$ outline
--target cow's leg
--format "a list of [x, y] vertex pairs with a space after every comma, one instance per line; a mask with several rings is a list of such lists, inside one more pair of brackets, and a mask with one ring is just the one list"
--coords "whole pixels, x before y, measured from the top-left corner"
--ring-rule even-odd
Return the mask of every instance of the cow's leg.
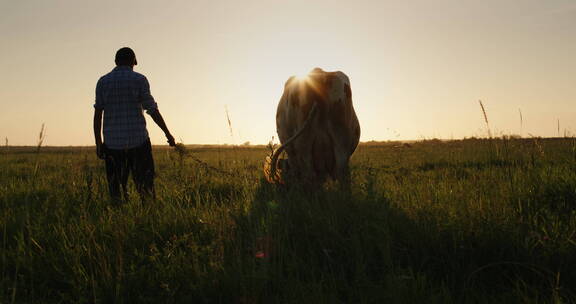
[[308, 151], [303, 155], [302, 160], [302, 164], [303, 168], [302, 173], [302, 182], [306, 185], [308, 185], [314, 187], [316, 182], [317, 182], [317, 178], [314, 166], [314, 160], [312, 152], [312, 147], [310, 144]]
[[292, 146], [288, 146], [286, 149], [287, 157], [288, 155], [287, 161], [289, 169], [286, 173], [286, 177], [288, 184], [291, 184], [301, 179], [301, 172], [303, 167], [301, 157], [301, 153], [297, 153], [296, 149]]
[[351, 187], [351, 181], [349, 165], [349, 161], [350, 155], [349, 157], [348, 151], [346, 151], [337, 147], [334, 152], [335, 159], [336, 165], [336, 179], [339, 181], [341, 190], [350, 191]]
[[314, 157], [313, 153], [314, 143], [314, 137], [305, 137], [299, 139], [295, 146], [295, 150], [298, 150], [297, 154], [296, 161], [298, 168], [298, 182], [302, 185], [314, 189], [317, 182], [317, 178], [314, 165]]

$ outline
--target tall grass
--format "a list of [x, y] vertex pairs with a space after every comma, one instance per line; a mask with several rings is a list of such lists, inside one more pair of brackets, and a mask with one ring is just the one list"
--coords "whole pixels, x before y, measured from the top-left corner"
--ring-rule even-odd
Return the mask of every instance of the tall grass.
[[520, 137], [524, 136], [523, 135], [523, 118], [522, 113], [520, 108], [517, 110], [519, 110], [520, 126]]
[[[384, 144], [361, 145], [351, 160], [353, 186], [349, 194], [330, 184], [317, 191], [272, 186], [263, 181], [261, 169], [267, 148], [186, 148], [184, 155], [193, 155], [211, 167], [235, 175], [225, 175], [186, 156], [179, 160], [178, 152], [155, 148], [157, 202], [142, 205], [138, 199], [116, 208], [108, 199], [103, 165], [89, 149], [28, 149], [12, 150], [0, 160], [0, 229], [2, 233], [0, 259], [0, 302], [147, 303], [535, 303], [570, 303], [576, 301], [576, 216], [576, 145], [573, 139], [525, 139], [495, 138], [445, 142], [427, 141], [410, 145]], [[37, 154], [40, 164], [35, 181], [31, 176]], [[501, 147], [499, 155], [492, 154], [495, 141]]]
[[38, 169], [39, 163], [39, 158], [40, 150], [44, 141], [46, 136], [45, 129], [45, 125], [43, 122], [38, 136], [35, 154], [34, 168], [33, 177], [36, 177]]
[[490, 129], [489, 123], [486, 111], [484, 106], [481, 100], [479, 100], [479, 105], [480, 105], [484, 120], [484, 121], [486, 125], [488, 136], [490, 138], [492, 138], [492, 133]]
[[227, 106], [225, 107], [225, 111], [227, 122], [227, 124], [229, 129], [230, 135], [233, 141], [233, 144], [235, 144], [233, 129], [232, 124], [229, 113]]

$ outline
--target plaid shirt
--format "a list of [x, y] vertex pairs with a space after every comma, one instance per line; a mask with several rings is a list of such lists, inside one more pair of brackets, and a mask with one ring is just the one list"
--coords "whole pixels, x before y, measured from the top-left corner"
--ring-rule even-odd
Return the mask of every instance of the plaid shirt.
[[142, 145], [148, 138], [148, 133], [146, 127], [146, 122], [143, 113], [143, 109], [147, 110], [148, 114], [157, 109], [157, 105], [150, 93], [149, 84], [145, 76], [133, 71], [131, 67], [125, 66], [117, 66], [109, 73], [101, 77], [97, 83], [96, 90], [95, 109], [103, 110], [104, 115], [103, 122], [103, 128], [104, 142], [109, 149], [129, 149]]

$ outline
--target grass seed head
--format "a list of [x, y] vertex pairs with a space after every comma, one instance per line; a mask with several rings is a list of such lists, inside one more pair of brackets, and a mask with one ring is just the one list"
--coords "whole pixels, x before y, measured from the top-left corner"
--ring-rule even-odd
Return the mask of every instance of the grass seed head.
[[483, 115], [483, 117], [487, 127], [489, 137], [491, 138], [492, 137], [489, 125], [489, 121], [488, 120], [486, 111], [484, 106], [481, 100], [479, 100], [479, 102]]
[[186, 155], [187, 154], [187, 150], [186, 146], [182, 143], [177, 143], [175, 147], [174, 148], [178, 155], [182, 157]]

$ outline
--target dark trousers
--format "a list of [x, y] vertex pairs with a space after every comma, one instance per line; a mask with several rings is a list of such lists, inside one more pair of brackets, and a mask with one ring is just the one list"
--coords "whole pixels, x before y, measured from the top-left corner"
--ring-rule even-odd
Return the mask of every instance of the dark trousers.
[[133, 181], [143, 202], [150, 198], [155, 199], [154, 182], [155, 173], [150, 141], [148, 139], [145, 143], [135, 148], [118, 150], [105, 148], [106, 159], [105, 159], [107, 179], [111, 198], [118, 201], [123, 200], [128, 201], [128, 193], [127, 189], [128, 177], [131, 172]]

